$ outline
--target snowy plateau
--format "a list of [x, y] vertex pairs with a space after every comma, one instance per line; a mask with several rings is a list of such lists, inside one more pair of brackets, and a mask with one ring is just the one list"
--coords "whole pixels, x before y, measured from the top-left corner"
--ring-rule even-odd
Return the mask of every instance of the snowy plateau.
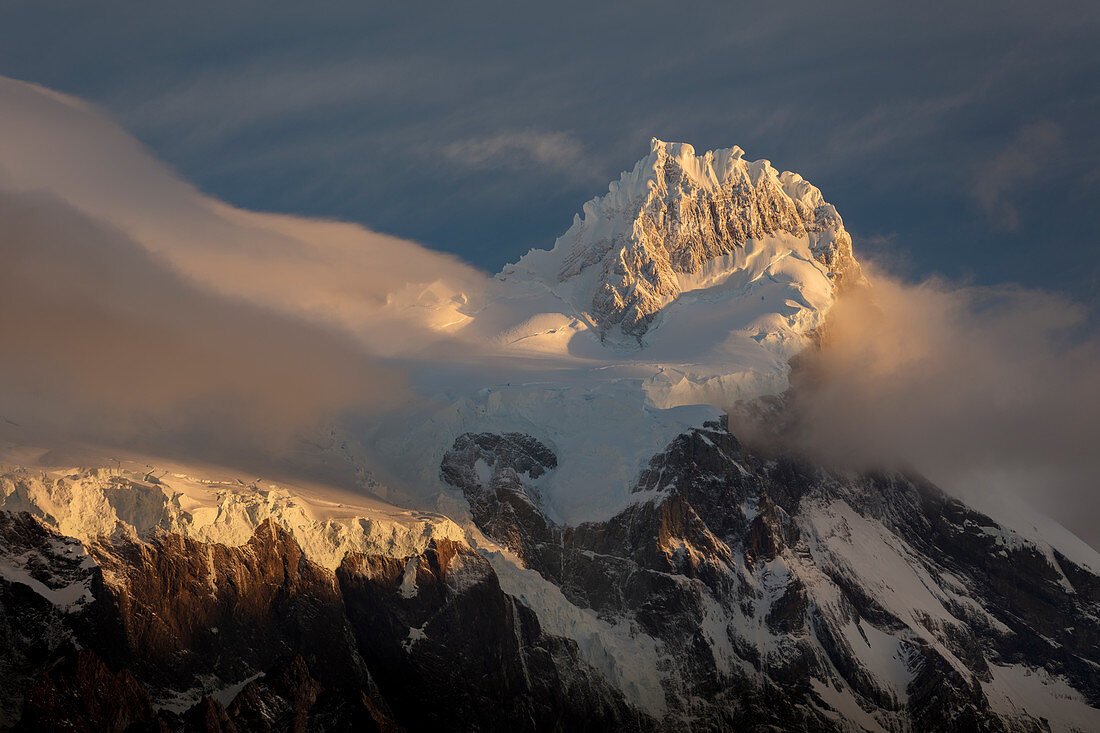
[[243, 211], [204, 196], [175, 177], [122, 130], [80, 100], [0, 78], [0, 193], [52, 197], [118, 232], [196, 287], [348, 336], [375, 362], [402, 373], [412, 398], [302, 430], [281, 460], [261, 470], [78, 439], [56, 444], [17, 413], [0, 418], [0, 727], [38, 731], [66, 722], [73, 730], [1100, 730], [1100, 556], [1066, 530], [1029, 510], [982, 514], [911, 473], [840, 471], [782, 451], [751, 448], [729, 430], [728, 410], [788, 391], [792, 357], [816, 347], [833, 303], [848, 289], [869, 287], [840, 216], [811, 183], [733, 148], [698, 154], [690, 145], [653, 140], [648, 154], [584, 207], [561, 237], [490, 276], [423, 248], [347, 224]]

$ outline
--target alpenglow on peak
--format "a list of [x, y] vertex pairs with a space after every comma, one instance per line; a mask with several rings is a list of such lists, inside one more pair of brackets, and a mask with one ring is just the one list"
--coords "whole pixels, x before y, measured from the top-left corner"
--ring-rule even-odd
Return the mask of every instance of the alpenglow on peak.
[[660, 314], [660, 310], [690, 288], [687, 282], [718, 260], [741, 250], [750, 255], [760, 242], [770, 237], [792, 237], [805, 240], [813, 257], [827, 267], [835, 287], [862, 277], [852, 253], [851, 240], [836, 209], [824, 200], [819, 190], [796, 173], [776, 171], [768, 160], [747, 161], [739, 146], [697, 154], [691, 144], [666, 142], [653, 138], [649, 154], [610, 185], [607, 194], [589, 200], [551, 251], [558, 265], [555, 275], [559, 283], [580, 279], [576, 292], [588, 300], [574, 303], [587, 313], [604, 339], [643, 342], [643, 338]]

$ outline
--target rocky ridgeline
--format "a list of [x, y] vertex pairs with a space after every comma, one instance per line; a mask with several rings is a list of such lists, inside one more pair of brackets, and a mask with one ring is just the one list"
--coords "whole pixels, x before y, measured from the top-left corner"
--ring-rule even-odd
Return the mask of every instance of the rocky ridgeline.
[[652, 460], [633, 489], [643, 500], [607, 521], [558, 527], [542, 513], [531, 480], [557, 463], [553, 454], [537, 440], [521, 434], [462, 436], [443, 462], [443, 477], [466, 493], [476, 525], [562, 589], [568, 600], [614, 623], [629, 619], [663, 646], [662, 682], [669, 711], [663, 723], [729, 730], [760, 725], [800, 730], [833, 729], [853, 724], [890, 730], [1042, 730], [1048, 725], [1034, 701], [1011, 700], [1016, 709], [1006, 711], [1001, 675], [1018, 667], [1065, 680], [1084, 707], [1100, 705], [1100, 578], [1061, 554], [1029, 544], [916, 477], [899, 474], [841, 475], [787, 456], [758, 456], [744, 449], [722, 424], [683, 434]]
[[[310, 561], [289, 534], [269, 520], [241, 547], [208, 544], [165, 532], [147, 541], [98, 542], [88, 549], [91, 558], [78, 581], [90, 588], [90, 598], [79, 606], [59, 607], [24, 583], [0, 578], [0, 637], [4, 695], [0, 718], [16, 730], [296, 730], [545, 729], [555, 719], [572, 730], [644, 727], [644, 716], [625, 705], [622, 696], [580, 659], [573, 642], [544, 634], [533, 612], [503, 592], [488, 562], [464, 544], [439, 539], [422, 553], [406, 558], [350, 553], [334, 573]], [[65, 542], [27, 514], [0, 513], [6, 566], [17, 564], [43, 546]], [[44, 563], [38, 558], [34, 571], [45, 583], [72, 569], [64, 556]]]
[[779, 234], [809, 239], [811, 253], [827, 267], [838, 284], [863, 278], [852, 252], [851, 241], [835, 208], [824, 201], [819, 191], [794, 173], [780, 173], [766, 161], [746, 162], [739, 147], [696, 155], [691, 145], [654, 140], [650, 155], [612, 186], [609, 193], [584, 205], [584, 219], [578, 218], [555, 246], [567, 248], [558, 276], [562, 282], [578, 276], [587, 268], [599, 267], [590, 313], [604, 337], [614, 329], [640, 342], [662, 308], [681, 294], [681, 276], [697, 274], [710, 262], [744, 248], [748, 242]]
[[1034, 699], [1005, 700], [1004, 676], [1015, 669], [1056, 685], [1046, 691], [1054, 708], [1068, 700], [1086, 711], [1100, 702], [1100, 577], [1056, 551], [1031, 544], [918, 479], [900, 474], [841, 475], [784, 455], [755, 455], [718, 423], [683, 434], [652, 459], [635, 484], [636, 503], [606, 521], [561, 527], [544, 514], [537, 481], [558, 466], [555, 453], [531, 435], [480, 433], [460, 436], [441, 464], [442, 477], [466, 495], [476, 527], [559, 590], [566, 603], [654, 643], [654, 701], [628, 695], [590, 648], [546, 631], [547, 602], [508, 592], [488, 556], [465, 543], [441, 538], [405, 558], [349, 551], [335, 571], [316, 564], [283, 527], [267, 519], [245, 544], [234, 547], [160, 531], [141, 539], [119, 535], [84, 544], [59, 536], [27, 513], [0, 513], [0, 662], [2, 719], [17, 730], [525, 730], [727, 730], [758, 726], [805, 730], [848, 730], [852, 725], [889, 730], [1044, 730], [1049, 712]]

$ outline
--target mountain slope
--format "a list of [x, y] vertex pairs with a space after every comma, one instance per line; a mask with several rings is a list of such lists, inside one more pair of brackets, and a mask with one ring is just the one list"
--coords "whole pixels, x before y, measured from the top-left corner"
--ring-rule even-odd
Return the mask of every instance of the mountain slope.
[[443, 462], [443, 476], [467, 495], [477, 527], [560, 587], [566, 598], [612, 622], [629, 621], [660, 642], [663, 662], [655, 668], [667, 705], [666, 723], [724, 726], [758, 724], [827, 729], [844, 722], [874, 730], [1026, 730], [1046, 727], [1088, 729], [1100, 724], [1100, 576], [1049, 546], [1036, 545], [949, 497], [918, 477], [895, 473], [861, 475], [833, 472], [788, 455], [757, 455], [744, 449], [721, 423], [682, 435], [652, 459], [634, 489], [649, 498], [605, 522], [560, 527], [541, 513], [530, 480], [555, 467], [556, 457], [530, 435], [463, 435]]
[[29, 514], [0, 513], [0, 595], [5, 617], [20, 622], [3, 633], [7, 722], [75, 718], [94, 728], [107, 726], [102, 711], [77, 704], [92, 684], [132, 721], [159, 721], [172, 730], [209, 730], [186, 722], [197, 718], [235, 721], [239, 729], [288, 729], [293, 720], [335, 731], [361, 719], [381, 728], [580, 729], [622, 730], [729, 729], [760, 725], [812, 730], [1090, 730], [1100, 722], [1100, 577], [1094, 567], [998, 525], [913, 475], [834, 472], [790, 455], [749, 452], [719, 422], [680, 435], [652, 459], [633, 487], [640, 500], [607, 521], [561, 526], [542, 513], [535, 481], [556, 469], [556, 454], [530, 435], [462, 435], [440, 465], [441, 475], [470, 501], [472, 523], [464, 540], [432, 539], [413, 555], [348, 553], [334, 570], [316, 564], [274, 517], [264, 520], [245, 544], [232, 548], [153, 528], [139, 536], [123, 531], [82, 544], [62, 538]]
[[[697, 156], [691, 145], [653, 140], [650, 154], [610, 186], [609, 193], [585, 204], [583, 212], [549, 252], [532, 251], [504, 273], [527, 271], [535, 273], [594, 322], [602, 339], [618, 336], [634, 337], [640, 345], [662, 309], [685, 292], [714, 285], [745, 266], [737, 262], [737, 253], [747, 260], [773, 256], [768, 239], [805, 240], [807, 253], [827, 267], [824, 273], [829, 280], [860, 279], [859, 267], [851, 253], [851, 241], [834, 207], [826, 203], [818, 190], [795, 173], [777, 171], [765, 160], [746, 162], [739, 147], [717, 150]], [[831, 290], [828, 283], [814, 284], [824, 295]]]
[[[89, 604], [79, 609], [65, 608], [43, 620], [42, 627], [64, 641], [44, 647], [44, 638], [2, 637], [4, 657], [21, 661], [19, 670], [6, 670], [3, 724], [21, 720], [16, 730], [54, 729], [64, 721], [76, 730], [130, 730], [134, 724], [169, 730], [271, 730], [423, 729], [431, 727], [546, 728], [540, 721], [561, 720], [576, 729], [635, 728], [644, 717], [628, 708], [617, 693], [578, 658], [575, 643], [543, 634], [533, 613], [502, 592], [488, 563], [470, 548], [447, 540], [432, 541], [423, 552], [403, 559], [349, 553], [335, 573], [309, 561], [290, 535], [268, 519], [245, 545], [233, 548], [162, 533], [141, 542], [103, 540], [89, 549], [97, 564], [89, 572]], [[8, 552], [24, 554], [29, 544], [57, 542], [57, 536], [27, 515], [0, 514], [0, 535]], [[0, 593], [5, 616], [29, 623], [20, 583], [2, 579]], [[45, 562], [37, 570], [46, 579], [57, 567]]]
[[[771, 446], [747, 448], [730, 432], [723, 412], [790, 389], [791, 359], [816, 344], [839, 295], [864, 281], [840, 216], [813, 185], [731, 148], [697, 155], [689, 145], [654, 141], [648, 155], [593, 201], [550, 250], [534, 250], [492, 278], [422, 248], [348, 225], [241, 211], [203, 196], [173, 176], [118, 127], [75, 99], [0, 79], [3, 237], [12, 331], [0, 408], [0, 722], [21, 729], [127, 730], [734, 730], [1086, 730], [1100, 728], [1100, 558], [1034, 519], [1011, 528], [965, 506], [911, 472], [846, 470]], [[104, 306], [112, 346], [103, 369], [89, 369], [69, 346], [90, 302]], [[213, 352], [168, 348], [194, 312], [228, 336]], [[240, 415], [237, 389], [289, 410]], [[781, 436], [783, 400], [768, 399], [764, 410]], [[229, 466], [213, 467], [192, 458], [217, 449]], [[239, 350], [261, 358], [229, 360]]]

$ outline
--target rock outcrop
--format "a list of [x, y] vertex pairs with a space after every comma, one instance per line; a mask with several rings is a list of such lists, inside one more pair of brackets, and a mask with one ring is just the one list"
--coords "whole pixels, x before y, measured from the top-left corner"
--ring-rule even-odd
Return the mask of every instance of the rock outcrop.
[[[662, 684], [669, 712], [664, 723], [724, 729], [755, 725], [810, 730], [854, 724], [891, 730], [994, 730], [1043, 729], [1050, 705], [1062, 694], [1081, 706], [1086, 720], [1095, 720], [1099, 703], [1100, 607], [1096, 573], [1048, 547], [1033, 543], [948, 497], [920, 477], [896, 473], [860, 475], [834, 472], [787, 455], [760, 455], [745, 449], [722, 423], [682, 435], [651, 461], [634, 486], [640, 501], [606, 522], [559, 527], [540, 513], [528, 487], [531, 465], [552, 466], [545, 446], [529, 436], [463, 435], [443, 463], [443, 477], [465, 492], [481, 530], [559, 587], [569, 601], [613, 623], [631, 622], [660, 643], [664, 653]], [[1015, 675], [1034, 676], [1033, 699], [1015, 699]]]
[[662, 309], [682, 293], [685, 284], [718, 260], [772, 236], [806, 240], [810, 254], [825, 266], [836, 287], [863, 280], [860, 268], [852, 254], [851, 239], [834, 207], [824, 201], [819, 190], [796, 174], [776, 171], [767, 160], [745, 162], [741, 148], [718, 149], [698, 156], [687, 143], [668, 143], [653, 139], [650, 154], [612, 185], [608, 193], [585, 204], [583, 214], [555, 244], [555, 252], [562, 252], [557, 278], [561, 282], [582, 278], [589, 270], [598, 271], [584, 291], [591, 302], [582, 304], [604, 337], [620, 334], [640, 343]]
[[[573, 641], [544, 634], [533, 611], [502, 590], [488, 562], [464, 543], [434, 539], [425, 551], [405, 558], [349, 553], [335, 573], [309, 560], [287, 530], [266, 520], [244, 546], [229, 547], [162, 532], [148, 539], [104, 538], [90, 546], [76, 577], [69, 553], [44, 553], [34, 561], [39, 579], [12, 579], [11, 560], [28, 558], [39, 548], [80, 546], [51, 532], [30, 514], [0, 513], [0, 538], [5, 549], [5, 578], [0, 581], [0, 617], [10, 624], [1, 637], [5, 696], [2, 721], [24, 730], [392, 730], [417, 729], [552, 730], [558, 722], [574, 730], [652, 728], [653, 722], [626, 704], [621, 694], [582, 660]], [[81, 603], [57, 606], [47, 597], [49, 586], [75, 582], [89, 591]]]

